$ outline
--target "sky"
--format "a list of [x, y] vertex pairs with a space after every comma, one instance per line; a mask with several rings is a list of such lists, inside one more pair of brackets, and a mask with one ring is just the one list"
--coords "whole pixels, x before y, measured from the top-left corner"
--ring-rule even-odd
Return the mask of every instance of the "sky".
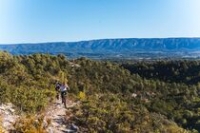
[[200, 37], [200, 0], [0, 0], [0, 44], [23, 43], [52, 42], [58, 42], [63, 41], [67, 42], [87, 40], [111, 38], [157, 38], [180, 37]]

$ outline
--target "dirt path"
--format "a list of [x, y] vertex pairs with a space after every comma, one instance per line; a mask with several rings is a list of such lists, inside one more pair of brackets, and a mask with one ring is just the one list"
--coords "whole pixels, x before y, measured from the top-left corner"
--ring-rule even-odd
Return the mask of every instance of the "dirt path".
[[[71, 116], [73, 114], [66, 116], [66, 111], [68, 111], [68, 109], [64, 108], [64, 105], [60, 102], [62, 101], [56, 100], [51, 107], [49, 107], [48, 111], [46, 111], [45, 115], [45, 119], [50, 119], [51, 121], [51, 123], [49, 127], [47, 128], [47, 132], [50, 133], [70, 133], [74, 131], [71, 130], [67, 128], [71, 125], [69, 125], [68, 120]], [[67, 100], [67, 108], [69, 108], [77, 105], [77, 103], [75, 103], [69, 100]]]
[[[70, 109], [65, 109], [63, 103], [62, 105], [60, 100], [56, 100], [49, 108], [47, 108], [43, 115], [44, 115], [44, 125], [47, 125], [47, 121], [49, 120], [51, 121], [49, 127], [48, 125], [47, 132], [50, 133], [74, 133], [72, 130], [68, 129], [70, 127], [71, 123], [69, 123], [69, 119], [73, 116], [73, 114]], [[0, 122], [2, 125], [2, 127], [0, 127], [0, 132], [7, 133], [9, 133], [9, 129], [10, 130], [14, 129], [13, 125], [18, 118], [20, 118], [20, 116], [16, 115], [16, 113], [14, 109], [12, 104], [7, 104], [3, 105], [0, 105]], [[70, 100], [67, 100], [67, 108], [70, 108], [75, 106], [79, 103], [76, 103]], [[66, 112], [68, 112], [67, 116], [66, 113]], [[40, 113], [39, 115], [41, 115]]]

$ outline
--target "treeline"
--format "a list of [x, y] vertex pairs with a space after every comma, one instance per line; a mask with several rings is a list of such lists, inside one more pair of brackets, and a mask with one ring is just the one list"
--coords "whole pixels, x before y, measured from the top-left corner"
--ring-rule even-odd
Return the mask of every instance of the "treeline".
[[[128, 70], [123, 68], [120, 63], [114, 63], [107, 61], [93, 61], [85, 58], [81, 58], [73, 60], [68, 60], [65, 56], [61, 55], [54, 56], [41, 54], [37, 54], [25, 56], [13, 56], [5, 52], [0, 52], [0, 103], [12, 102], [20, 111], [30, 113], [36, 113], [46, 108], [47, 105], [54, 100], [55, 96], [54, 86], [56, 80], [68, 83], [71, 89], [70, 94], [74, 99], [82, 101], [79, 106], [73, 107], [74, 117], [70, 120], [80, 127], [81, 131], [90, 132], [185, 132], [196, 132], [200, 131], [199, 126], [199, 113], [200, 115], [199, 103], [200, 99], [199, 94], [200, 87], [197, 85], [191, 85], [179, 82], [166, 82], [157, 78], [150, 79], [137, 73], [132, 73]], [[137, 64], [132, 64], [133, 67], [137, 66]]]
[[164, 60], [161, 60], [157, 61], [150, 61], [146, 62], [144, 61], [138, 62], [134, 62], [134, 63], [129, 61], [123, 63], [122, 66], [126, 69], [127, 69], [133, 74], [139, 74], [141, 77], [149, 79], [158, 79], [167, 82], [172, 82], [190, 84], [197, 84], [200, 80], [200, 60], [170, 60], [166, 61]]

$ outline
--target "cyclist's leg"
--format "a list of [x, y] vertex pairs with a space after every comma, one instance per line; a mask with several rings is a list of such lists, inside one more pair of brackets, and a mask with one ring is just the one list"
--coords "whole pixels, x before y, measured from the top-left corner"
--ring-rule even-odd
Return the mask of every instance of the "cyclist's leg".
[[62, 104], [64, 101], [64, 96], [62, 92], [61, 94], [61, 98]]
[[61, 98], [63, 105], [64, 103], [65, 109], [67, 107], [66, 104], [66, 92], [61, 92]]
[[66, 103], [66, 94], [63, 98], [64, 107], [67, 108]]

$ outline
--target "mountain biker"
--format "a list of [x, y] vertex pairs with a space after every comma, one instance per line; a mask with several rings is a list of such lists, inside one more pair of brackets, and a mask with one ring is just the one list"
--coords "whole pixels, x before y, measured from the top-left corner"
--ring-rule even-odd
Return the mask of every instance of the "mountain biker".
[[63, 102], [66, 108], [66, 100], [67, 90], [69, 90], [70, 89], [68, 85], [64, 83], [60, 86], [60, 91], [62, 100], [62, 104]]

